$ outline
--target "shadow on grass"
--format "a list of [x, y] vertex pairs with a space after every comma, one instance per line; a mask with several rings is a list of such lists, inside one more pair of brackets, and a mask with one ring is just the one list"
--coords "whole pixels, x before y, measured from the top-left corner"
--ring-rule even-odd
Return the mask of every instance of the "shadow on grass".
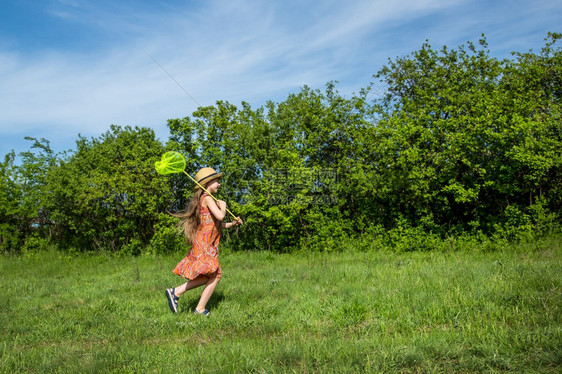
[[[215, 310], [225, 297], [222, 291], [216, 290], [212, 295], [210, 299], [207, 304], [206, 309], [212, 312], [214, 308]], [[193, 295], [191, 300], [185, 305], [181, 308], [180, 312], [185, 312], [192, 313], [196, 307], [199, 301], [200, 293], [201, 295], [202, 287], [199, 291], [197, 296]], [[190, 291], [194, 293], [198, 291], [194, 290]]]

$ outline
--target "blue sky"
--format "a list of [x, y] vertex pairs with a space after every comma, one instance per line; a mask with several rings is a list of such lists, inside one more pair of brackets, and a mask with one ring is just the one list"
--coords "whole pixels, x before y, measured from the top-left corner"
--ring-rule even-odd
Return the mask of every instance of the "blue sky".
[[391, 58], [406, 55], [420, 48], [426, 38], [435, 49], [444, 45], [454, 48], [469, 41], [476, 43], [482, 33], [486, 35], [492, 56], [508, 59], [511, 51], [540, 51], [548, 31], [562, 32], [562, 1], [558, 0], [383, 0], [252, 0], [189, 0], [185, 1], [97, 0], [1, 0], [0, 5], [0, 157], [13, 149], [17, 153], [28, 150], [31, 142], [24, 140], [25, 136], [47, 138], [56, 152], [74, 148], [78, 134], [88, 137], [97, 137], [109, 129], [110, 124], [151, 127], [163, 142], [168, 136], [166, 120], [190, 115], [198, 106], [161, 68], [152, 57], [202, 105], [214, 105], [217, 100], [225, 100], [238, 106], [244, 100], [256, 108], [269, 100], [280, 102], [305, 85], [321, 89], [329, 81], [338, 81], [337, 89], [347, 98], [373, 81], [372, 76]]

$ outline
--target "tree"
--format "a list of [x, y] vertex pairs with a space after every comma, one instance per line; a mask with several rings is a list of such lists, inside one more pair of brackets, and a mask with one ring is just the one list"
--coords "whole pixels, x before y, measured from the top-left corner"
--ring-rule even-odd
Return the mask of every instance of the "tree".
[[1, 185], [0, 190], [0, 199], [2, 207], [0, 211], [2, 230], [0, 246], [3, 250], [17, 251], [28, 248], [27, 240], [33, 233], [35, 242], [37, 237], [48, 238], [50, 226], [43, 200], [47, 176], [57, 157], [51, 149], [48, 140], [28, 137], [24, 139], [34, 141], [29, 151], [21, 153], [21, 164], [16, 165], [14, 152], [9, 153], [5, 158], [0, 170]]
[[[412, 55], [391, 61], [375, 76], [388, 84], [388, 95], [377, 105], [380, 116], [376, 132], [378, 148], [373, 164], [383, 165], [377, 189], [387, 191], [378, 201], [379, 206], [396, 219], [401, 215], [414, 224], [423, 217], [429, 217], [446, 231], [456, 226], [461, 230], [480, 225], [490, 230], [509, 206], [516, 205], [522, 210], [533, 204], [533, 196], [542, 193], [549, 202], [558, 199], [555, 185], [560, 179], [560, 132], [554, 129], [560, 128], [560, 49], [553, 49], [551, 43], [541, 57], [531, 54], [519, 55], [519, 60], [514, 63], [489, 57], [486, 40], [482, 37], [479, 50], [471, 43], [456, 50], [446, 48], [436, 51], [427, 43]], [[548, 196], [544, 195], [545, 189], [540, 186], [550, 186]]]
[[49, 175], [47, 188], [48, 192], [47, 196], [49, 216], [56, 225], [58, 238], [62, 244], [85, 250], [100, 249], [119, 250], [138, 253], [142, 247], [148, 244], [154, 233], [154, 225], [158, 220], [158, 214], [166, 210], [171, 200], [172, 194], [167, 180], [157, 175], [153, 166], [163, 152], [163, 146], [155, 137], [153, 131], [147, 128], [111, 126], [110, 130], [97, 139], [88, 140], [81, 136], [77, 142], [77, 150], [67, 160], [61, 160]]
[[21, 199], [21, 190], [14, 178], [15, 169], [14, 165], [15, 153], [12, 151], [6, 155], [4, 160], [0, 165], [0, 251], [9, 251], [17, 249], [22, 244], [22, 236], [18, 219], [19, 203]]

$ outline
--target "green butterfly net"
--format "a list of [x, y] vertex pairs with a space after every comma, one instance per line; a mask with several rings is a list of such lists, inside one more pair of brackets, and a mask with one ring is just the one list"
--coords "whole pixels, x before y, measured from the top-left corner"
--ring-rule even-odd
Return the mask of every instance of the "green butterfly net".
[[[183, 172], [185, 174], [203, 190], [209, 194], [214, 200], [218, 202], [218, 199], [210, 193], [185, 171], [186, 165], [186, 161], [183, 155], [174, 151], [170, 151], [163, 154], [160, 161], [156, 161], [154, 165], [157, 172], [162, 175], [172, 174], [179, 173]], [[230, 210], [226, 209], [226, 210], [234, 219], [238, 219]]]
[[155, 168], [158, 173], [162, 175], [179, 173], [181, 172], [185, 172], [186, 165], [186, 161], [184, 157], [179, 153], [174, 151], [170, 151], [163, 154], [161, 160], [155, 162]]

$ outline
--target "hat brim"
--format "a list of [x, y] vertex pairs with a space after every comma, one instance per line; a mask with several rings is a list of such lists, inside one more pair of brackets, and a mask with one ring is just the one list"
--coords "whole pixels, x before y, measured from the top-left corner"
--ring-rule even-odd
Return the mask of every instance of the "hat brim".
[[[223, 175], [222, 171], [217, 173], [211, 174], [203, 178], [199, 181], [197, 182], [201, 185], [204, 186], [214, 180], [221, 178]], [[200, 189], [199, 185], [197, 183], [194, 188], [194, 190]]]

